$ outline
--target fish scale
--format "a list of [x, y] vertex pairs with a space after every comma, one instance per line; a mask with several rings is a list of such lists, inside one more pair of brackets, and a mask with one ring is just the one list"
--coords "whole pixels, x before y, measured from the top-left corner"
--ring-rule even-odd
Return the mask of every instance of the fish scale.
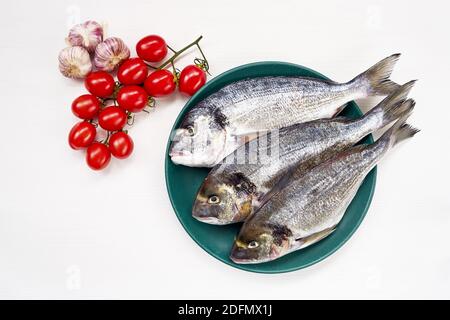
[[[372, 169], [379, 157], [381, 157], [384, 149], [375, 147], [360, 146], [351, 150], [348, 154], [342, 155], [336, 160], [315, 168], [303, 178], [294, 183], [271, 199], [267, 207], [263, 207], [258, 214], [259, 219], [264, 219], [264, 214], [277, 210], [277, 214], [271, 214], [267, 221], [270, 223], [286, 225], [293, 231], [296, 238], [303, 238], [326, 228], [333, 227], [341, 218], [348, 203], [354, 196], [360, 184], [368, 172]], [[372, 148], [377, 148], [377, 152], [373, 152]], [[333, 210], [329, 208], [338, 208]]]
[[[233, 126], [227, 133], [237, 135], [249, 132], [272, 129], [276, 129], [288, 126], [295, 123], [304, 122], [315, 119], [325, 117], [332, 117], [338, 110], [335, 105], [340, 106], [351, 100], [362, 97], [361, 91], [354, 90], [352, 86], [323, 83], [317, 83], [317, 80], [310, 80], [291, 78], [281, 79], [271, 77], [269, 81], [263, 81], [264, 86], [262, 88], [256, 87], [256, 91], [251, 90], [255, 87], [248, 84], [259, 83], [256, 79], [249, 80], [246, 86], [239, 87], [234, 96], [238, 96], [242, 94], [243, 98], [233, 102], [233, 107], [226, 108], [223, 112], [229, 121]], [[285, 82], [293, 84], [292, 86], [282, 87]], [[269, 84], [272, 88], [266, 88]]]

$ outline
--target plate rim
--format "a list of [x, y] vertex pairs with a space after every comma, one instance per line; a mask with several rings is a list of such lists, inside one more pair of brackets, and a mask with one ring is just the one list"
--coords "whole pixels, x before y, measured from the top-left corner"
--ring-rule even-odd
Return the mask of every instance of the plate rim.
[[[369, 192], [368, 199], [359, 218], [349, 234], [337, 245], [331, 250], [310, 262], [297, 267], [291, 267], [284, 270], [249, 270], [246, 264], [234, 264], [218, 255], [213, 251], [205, 247], [197, 238], [186, 226], [180, 216], [175, 207], [174, 198], [169, 188], [168, 177], [168, 164], [170, 160], [169, 153], [171, 142], [171, 137], [178, 123], [188, 110], [188, 105], [191, 100], [195, 98], [207, 89], [208, 84], [213, 83], [230, 74], [251, 67], [262, 65], [275, 65], [291, 66], [297, 68], [301, 68], [306, 70], [325, 79], [331, 80], [321, 73], [305, 66], [293, 63], [280, 61], [269, 61], [262, 61], [245, 64], [235, 67], [221, 73], [206, 83], [202, 88], [186, 101], [175, 120], [170, 131], [166, 147], [164, 162], [165, 180], [166, 188], [172, 208], [179, 222], [190, 237], [197, 245], [214, 258], [236, 269], [242, 270], [247, 272], [263, 274], [280, 274], [292, 272], [307, 268], [322, 261], [330, 256], [346, 244], [360, 226], [366, 215], [372, 202], [377, 180], [377, 165], [369, 173], [373, 172], [373, 182], [370, 187]], [[362, 116], [363, 114], [358, 104], [353, 100], [358, 116]], [[373, 135], [369, 134], [367, 137], [369, 143], [374, 143]]]

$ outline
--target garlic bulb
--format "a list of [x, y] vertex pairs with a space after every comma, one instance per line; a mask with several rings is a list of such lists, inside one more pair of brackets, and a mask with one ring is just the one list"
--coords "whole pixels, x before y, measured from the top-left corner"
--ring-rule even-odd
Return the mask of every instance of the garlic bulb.
[[67, 41], [70, 46], [79, 46], [83, 47], [89, 51], [90, 53], [94, 52], [97, 45], [102, 42], [103, 38], [103, 27], [98, 23], [94, 21], [86, 21], [86, 22], [74, 26], [69, 32], [68, 36]]
[[78, 46], [68, 47], [62, 50], [59, 55], [59, 68], [62, 74], [67, 77], [72, 78], [84, 78], [92, 69], [92, 64], [89, 53], [85, 48]]
[[96, 47], [94, 59], [94, 64], [97, 69], [100, 70], [109, 72], [113, 70], [120, 64], [125, 60], [129, 58], [130, 54], [130, 50], [120, 38], [112, 37], [107, 39], [106, 39]]

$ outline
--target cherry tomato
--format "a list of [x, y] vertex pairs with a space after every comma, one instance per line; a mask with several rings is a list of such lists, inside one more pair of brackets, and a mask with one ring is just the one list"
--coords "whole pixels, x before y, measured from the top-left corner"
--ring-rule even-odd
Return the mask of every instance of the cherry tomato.
[[109, 163], [111, 158], [111, 154], [108, 148], [104, 143], [96, 142], [89, 146], [86, 153], [86, 161], [89, 167], [94, 170], [100, 170], [105, 168]]
[[131, 86], [124, 86], [120, 88], [117, 94], [117, 101], [120, 107], [131, 112], [138, 112], [143, 110], [146, 106], [148, 102], [148, 95], [146, 91], [140, 86], [133, 85]]
[[85, 86], [88, 91], [92, 94], [98, 97], [103, 98], [109, 97], [113, 94], [115, 86], [114, 78], [108, 73], [104, 71], [96, 71], [89, 73], [85, 79]]
[[176, 84], [174, 80], [174, 75], [170, 71], [166, 70], [157, 70], [149, 74], [147, 78], [144, 83], [144, 87], [148, 94], [153, 97], [159, 97], [164, 96], [170, 94], [174, 92], [176, 88]]
[[142, 59], [135, 57], [137, 58], [130, 58], [124, 61], [119, 67], [117, 75], [118, 79], [122, 84], [127, 85], [136, 85], [140, 84], [144, 82], [148, 74], [148, 67]]
[[109, 106], [100, 111], [98, 118], [99, 124], [102, 128], [108, 131], [114, 131], [121, 130], [125, 125], [127, 121], [127, 116], [126, 112], [122, 108], [115, 106]]
[[70, 131], [68, 138], [68, 140], [70, 147], [76, 150], [88, 147], [92, 144], [95, 138], [96, 134], [96, 129], [92, 123], [85, 121], [81, 121], [74, 125]]
[[74, 115], [82, 119], [91, 119], [95, 117], [98, 113], [100, 109], [100, 102], [94, 95], [88, 94], [84, 94], [75, 99], [72, 104], [71, 108]]
[[180, 74], [179, 85], [179, 91], [191, 96], [199, 90], [206, 82], [206, 73], [202, 69], [195, 65], [188, 65], [182, 70]]
[[125, 159], [126, 158], [132, 153], [134, 146], [133, 140], [131, 138], [128, 134], [122, 131], [120, 131], [115, 133], [110, 137], [109, 144], [109, 149], [112, 155], [117, 158], [121, 159]]
[[165, 40], [159, 36], [155, 35], [150, 35], [143, 38], [137, 43], [136, 48], [137, 55], [142, 59], [149, 62], [158, 62], [162, 60], [167, 54], [168, 49]]

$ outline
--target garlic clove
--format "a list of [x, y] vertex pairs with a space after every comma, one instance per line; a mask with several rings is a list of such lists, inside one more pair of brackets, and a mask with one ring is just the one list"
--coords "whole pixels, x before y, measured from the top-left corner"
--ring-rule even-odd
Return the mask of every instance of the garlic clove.
[[92, 69], [92, 64], [89, 53], [85, 48], [78, 46], [68, 47], [62, 50], [59, 55], [59, 67], [60, 71], [65, 77], [72, 78], [84, 78]]
[[70, 30], [68, 35], [67, 42], [72, 46], [79, 46], [83, 47], [89, 51], [90, 53], [94, 52], [97, 45], [102, 42], [103, 38], [103, 27], [98, 23], [94, 21], [87, 21], [83, 23], [76, 25]]
[[100, 70], [109, 72], [112, 71], [122, 63], [122, 62], [130, 57], [130, 50], [120, 38], [115, 37], [111, 37], [106, 39], [96, 47], [94, 58], [94, 64], [97, 69]]

